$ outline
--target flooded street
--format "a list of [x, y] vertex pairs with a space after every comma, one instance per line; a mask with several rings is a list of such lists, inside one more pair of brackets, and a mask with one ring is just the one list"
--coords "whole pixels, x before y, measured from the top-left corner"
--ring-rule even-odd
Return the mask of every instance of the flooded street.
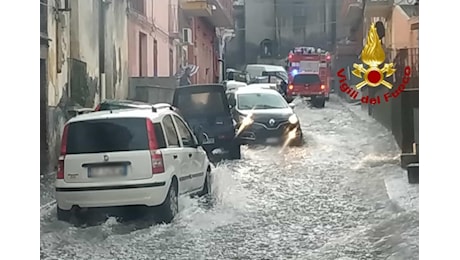
[[182, 198], [180, 215], [172, 225], [157, 225], [140, 229], [130, 224], [119, 223], [111, 218], [101, 225], [87, 228], [78, 228], [56, 220], [56, 208], [53, 196], [53, 175], [42, 177], [41, 190], [41, 259], [257, 259], [369, 259], [373, 260], [386, 259], [418, 259], [418, 186], [408, 185], [405, 173], [399, 166], [398, 150], [391, 134], [371, 118], [362, 116], [358, 107], [341, 103], [334, 95], [324, 109], [314, 109], [299, 101], [295, 111], [299, 115], [306, 144], [302, 147], [292, 147], [282, 151], [275, 147], [243, 147], [242, 160], [218, 164], [213, 170], [214, 206], [210, 207], [197, 199]]

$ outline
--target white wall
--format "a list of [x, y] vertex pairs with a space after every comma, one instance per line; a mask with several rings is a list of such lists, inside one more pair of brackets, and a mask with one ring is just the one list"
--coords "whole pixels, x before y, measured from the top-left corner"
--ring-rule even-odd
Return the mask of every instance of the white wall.
[[[81, 106], [93, 108], [100, 100], [100, 86], [99, 49], [100, 1], [96, 0], [69, 0], [71, 11], [66, 11], [55, 13], [55, 8], [64, 8], [64, 0], [48, 0], [48, 35], [51, 40], [48, 52], [48, 116], [49, 120], [48, 133], [51, 167], [54, 167], [59, 153], [60, 137], [64, 123], [69, 119], [68, 110], [75, 97], [68, 97], [67, 91], [69, 87], [70, 71], [69, 59], [75, 59], [86, 63], [86, 85], [84, 80], [79, 88], [85, 88], [84, 95], [78, 99]], [[107, 88], [107, 98], [127, 98], [128, 92], [128, 54], [126, 6], [127, 0], [115, 0], [106, 7], [106, 32], [105, 37], [106, 41], [104, 54]]]

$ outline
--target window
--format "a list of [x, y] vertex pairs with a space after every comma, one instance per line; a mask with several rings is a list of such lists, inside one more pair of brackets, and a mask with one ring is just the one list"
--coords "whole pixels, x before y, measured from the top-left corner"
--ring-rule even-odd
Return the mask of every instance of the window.
[[179, 133], [182, 139], [183, 145], [185, 147], [194, 147], [195, 143], [195, 138], [194, 140], [193, 136], [185, 124], [179, 117], [175, 116], [174, 115], [175, 122], [176, 122]]
[[167, 147], [166, 142], [163, 131], [162, 127], [160, 123], [154, 123], [154, 129], [157, 142], [158, 148], [162, 149]]
[[266, 39], [262, 41], [260, 45], [260, 55], [263, 57], [271, 57], [273, 53], [273, 45], [271, 40], [267, 39]]
[[95, 153], [127, 151], [149, 150], [146, 122], [146, 118], [118, 118], [114, 119], [107, 119], [83, 121], [71, 123], [68, 130], [67, 150], [67, 154]]
[[293, 84], [312, 84], [317, 83], [321, 84], [321, 81], [318, 75], [316, 74], [299, 74], [294, 77]]
[[40, 33], [47, 34], [47, 30], [48, 22], [47, 24], [48, 14], [48, 5], [46, 0], [40, 0]]
[[169, 115], [164, 117], [163, 122], [164, 128], [166, 135], [168, 146], [179, 146], [179, 142], [176, 129], [175, 129], [171, 116], [170, 117]]
[[145, 16], [146, 15], [145, 10], [145, 0], [131, 0], [131, 8], [135, 10], [136, 12]]
[[169, 52], [169, 66], [170, 76], [173, 76], [174, 74], [174, 54], [172, 49], [170, 49]]
[[154, 67], [154, 77], [157, 77], [158, 75], [158, 43], [156, 39], [154, 41], [154, 53], [153, 57], [154, 61], [153, 59]]
[[306, 25], [306, 17], [302, 15], [294, 15], [293, 18], [293, 26], [292, 28], [294, 33], [297, 34], [302, 32]]
[[147, 76], [147, 35], [141, 32], [139, 34], [139, 75], [140, 77], [145, 76]]

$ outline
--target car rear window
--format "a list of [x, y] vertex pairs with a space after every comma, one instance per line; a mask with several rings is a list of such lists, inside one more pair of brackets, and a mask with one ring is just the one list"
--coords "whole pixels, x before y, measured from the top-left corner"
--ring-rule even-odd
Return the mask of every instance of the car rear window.
[[[146, 122], [146, 118], [113, 118], [109, 119], [93, 120], [76, 122], [69, 124], [67, 143], [67, 154], [97, 153], [106, 152], [136, 151], [139, 150], [149, 150]], [[160, 124], [154, 124], [155, 131], [158, 143], [161, 149], [165, 147], [165, 143]]]
[[308, 84], [321, 83], [321, 81], [318, 75], [316, 74], [299, 74], [294, 77], [293, 84]]
[[225, 94], [223, 92], [215, 91], [210, 92], [196, 93], [184, 93], [179, 95], [177, 104], [179, 108], [184, 115], [222, 114], [228, 114], [228, 107], [225, 106], [224, 100], [226, 100]]

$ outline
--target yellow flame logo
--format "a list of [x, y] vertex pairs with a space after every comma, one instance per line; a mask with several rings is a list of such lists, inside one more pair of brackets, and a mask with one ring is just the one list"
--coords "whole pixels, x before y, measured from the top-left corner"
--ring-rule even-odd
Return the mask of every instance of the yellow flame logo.
[[372, 23], [369, 30], [366, 43], [361, 53], [361, 61], [369, 67], [365, 68], [363, 64], [353, 64], [354, 69], [352, 72], [356, 77], [364, 79], [363, 81], [357, 84], [355, 88], [359, 89], [367, 85], [371, 87], [376, 87], [380, 85], [383, 85], [389, 89], [392, 89], [392, 84], [385, 80], [384, 79], [394, 74], [395, 70], [393, 67], [393, 63], [385, 64], [381, 70], [379, 67], [385, 60], [385, 53], [383, 49], [374, 23]]

